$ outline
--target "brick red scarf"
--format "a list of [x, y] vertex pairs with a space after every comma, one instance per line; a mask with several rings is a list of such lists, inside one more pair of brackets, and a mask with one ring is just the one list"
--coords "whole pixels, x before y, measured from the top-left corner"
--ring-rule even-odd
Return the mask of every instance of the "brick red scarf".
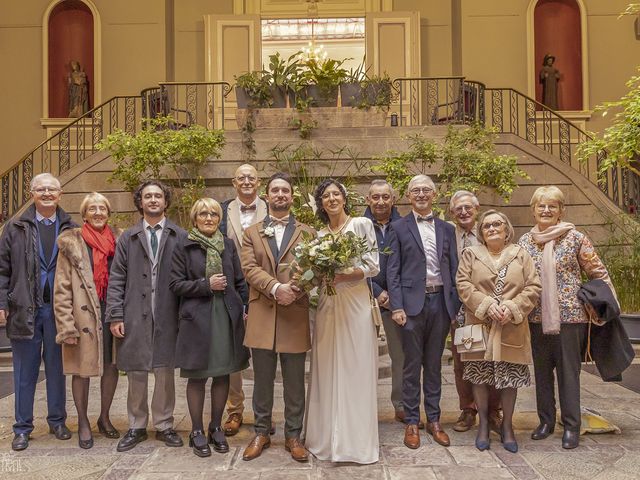
[[113, 256], [115, 252], [115, 238], [110, 228], [106, 225], [102, 231], [97, 231], [86, 221], [81, 228], [82, 239], [92, 248], [93, 264], [93, 275], [97, 293], [100, 300], [105, 300], [108, 282], [108, 277], [109, 273], [108, 266], [108, 258]]

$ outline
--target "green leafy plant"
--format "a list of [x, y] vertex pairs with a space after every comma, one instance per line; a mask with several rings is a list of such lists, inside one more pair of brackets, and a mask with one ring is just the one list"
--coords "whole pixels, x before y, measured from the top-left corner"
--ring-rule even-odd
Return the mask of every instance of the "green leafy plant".
[[271, 90], [271, 75], [265, 71], [251, 71], [235, 77], [235, 86], [243, 90], [248, 98], [248, 107], [253, 108], [266, 108], [273, 104], [273, 98]]
[[182, 225], [189, 225], [188, 213], [194, 200], [201, 197], [204, 193], [205, 183], [200, 171], [210, 157], [219, 158], [225, 143], [224, 131], [220, 130], [210, 130], [198, 125], [192, 125], [183, 129], [170, 128], [176, 124], [171, 117], [159, 117], [151, 119], [143, 119], [143, 124], [148, 126], [133, 135], [119, 129], [106, 137], [98, 146], [101, 150], [110, 152], [116, 166], [108, 180], [113, 181], [120, 181], [128, 191], [133, 191], [144, 179], [153, 178], [164, 180], [176, 187], [180, 193], [176, 198], [169, 213]]
[[374, 170], [384, 173], [399, 195], [404, 195], [411, 177], [419, 173], [423, 173], [437, 162], [441, 160], [441, 169], [438, 178], [439, 185], [438, 194], [443, 197], [451, 196], [456, 190], [463, 189], [477, 193], [488, 188], [492, 189], [504, 200], [508, 202], [517, 184], [516, 177], [529, 178], [527, 174], [517, 166], [517, 157], [513, 155], [500, 155], [496, 152], [494, 142], [495, 133], [479, 124], [474, 124], [466, 128], [455, 128], [450, 125], [442, 145], [419, 134], [407, 137], [408, 147], [404, 152], [390, 151], [374, 159], [379, 163], [374, 166]]
[[298, 130], [300, 138], [306, 140], [310, 138], [313, 130], [317, 125], [317, 121], [306, 118], [306, 116], [298, 116], [298, 117], [290, 119], [289, 124], [290, 127], [295, 130]]
[[312, 58], [302, 64], [304, 68], [302, 76], [307, 85], [315, 85], [319, 88], [320, 94], [322, 100], [327, 100], [333, 95], [337, 88], [346, 78], [348, 73], [346, 69], [342, 67], [343, 63], [348, 59], [339, 60], [331, 59], [320, 59]]
[[640, 176], [640, 168], [637, 163], [640, 158], [640, 74], [632, 77], [626, 84], [629, 90], [625, 95], [618, 100], [604, 103], [596, 107], [596, 111], [602, 111], [604, 116], [610, 113], [613, 109], [617, 110], [613, 118], [612, 124], [600, 135], [590, 133], [593, 138], [584, 142], [578, 146], [577, 155], [581, 161], [588, 161], [589, 157], [603, 152], [607, 152], [599, 166], [599, 175], [606, 175], [610, 169], [619, 167], [629, 170]]
[[626, 214], [619, 214], [618, 218], [609, 220], [610, 234], [606, 243], [598, 247], [599, 254], [607, 269], [615, 289], [621, 307], [621, 311], [625, 313], [640, 313], [640, 225]]
[[281, 57], [279, 52], [269, 56], [269, 65], [268, 69], [271, 83], [276, 87], [286, 90], [290, 89], [291, 85], [290, 80], [294, 79], [295, 80], [301, 67], [297, 57], [298, 57], [298, 53], [293, 54], [286, 60]]

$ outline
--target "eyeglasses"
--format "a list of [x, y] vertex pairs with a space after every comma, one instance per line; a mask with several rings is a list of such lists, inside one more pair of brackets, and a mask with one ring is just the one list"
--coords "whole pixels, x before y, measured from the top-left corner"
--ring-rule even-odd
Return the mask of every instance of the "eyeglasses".
[[254, 176], [248, 175], [244, 175], [242, 176], [238, 176], [235, 178], [238, 183], [245, 183], [243, 182], [255, 183], [257, 180], [258, 179]]
[[208, 217], [215, 218], [219, 218], [219, 214], [216, 212], [212, 212], [202, 211], [197, 214], [198, 218], [203, 219], [210, 218]]
[[542, 212], [548, 209], [550, 212], [554, 212], [559, 211], [560, 207], [557, 205], [536, 204], [536, 210], [540, 212]]
[[416, 196], [420, 195], [422, 193], [426, 195], [428, 195], [433, 192], [433, 189], [428, 187], [415, 187], [417, 188], [413, 188], [409, 191], [411, 195]]
[[32, 190], [33, 193], [37, 193], [38, 195], [42, 195], [48, 192], [51, 193], [58, 193], [62, 190], [61, 189], [56, 187], [40, 187]]
[[486, 223], [482, 224], [481, 229], [485, 231], [487, 231], [491, 229], [491, 228], [498, 229], [505, 224], [505, 222], [498, 220], [495, 221], [490, 223]]
[[462, 205], [453, 209], [453, 212], [456, 214], [460, 214], [466, 211], [471, 212], [476, 208], [472, 205]]

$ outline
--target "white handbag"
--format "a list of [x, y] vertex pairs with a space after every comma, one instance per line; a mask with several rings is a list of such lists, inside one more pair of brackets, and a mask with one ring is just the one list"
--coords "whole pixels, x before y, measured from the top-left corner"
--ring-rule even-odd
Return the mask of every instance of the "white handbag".
[[456, 348], [458, 353], [477, 353], [486, 351], [488, 334], [487, 328], [482, 324], [474, 324], [456, 328], [454, 338], [454, 345]]

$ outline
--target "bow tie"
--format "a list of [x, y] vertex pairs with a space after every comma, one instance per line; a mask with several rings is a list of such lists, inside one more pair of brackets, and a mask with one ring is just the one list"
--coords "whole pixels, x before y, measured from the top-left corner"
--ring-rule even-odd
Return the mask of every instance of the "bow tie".
[[283, 218], [278, 218], [270, 217], [270, 223], [273, 225], [280, 225], [287, 226], [289, 222], [289, 218], [288, 216]]
[[257, 205], [255, 204], [251, 205], [242, 205], [240, 206], [240, 210], [241, 212], [256, 211]]
[[433, 214], [430, 214], [426, 216], [417, 216], [417, 221], [420, 222], [433, 222], [434, 219]]

